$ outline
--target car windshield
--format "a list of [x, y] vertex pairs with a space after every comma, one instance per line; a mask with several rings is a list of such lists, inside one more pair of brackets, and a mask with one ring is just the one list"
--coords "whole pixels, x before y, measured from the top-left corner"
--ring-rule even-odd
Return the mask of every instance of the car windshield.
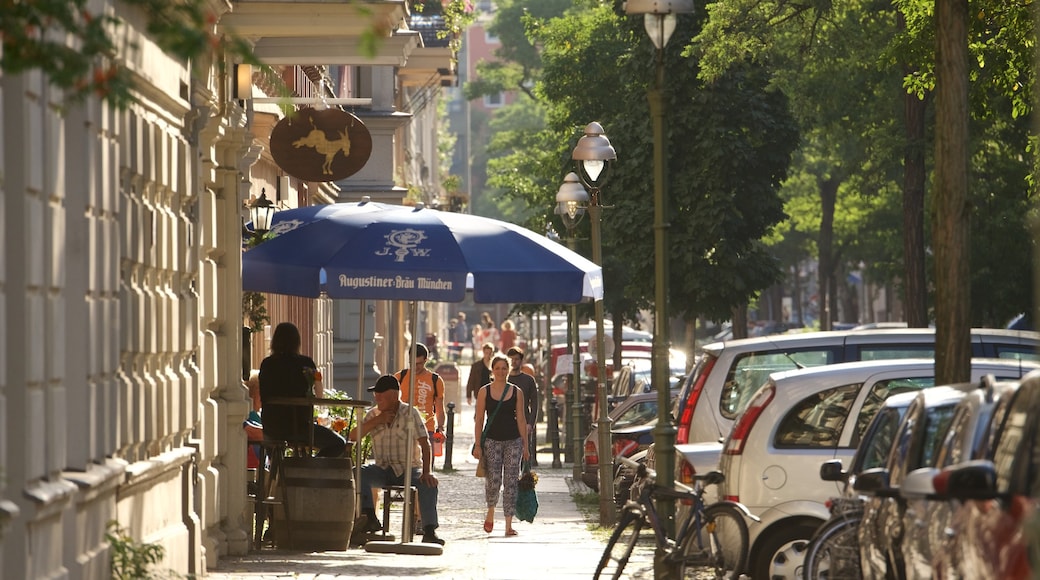
[[618, 429], [636, 425], [641, 425], [657, 418], [657, 404], [655, 400], [647, 400], [635, 404], [624, 411], [617, 417], [613, 419], [612, 429]]
[[720, 412], [725, 418], [734, 419], [745, 408], [754, 394], [767, 380], [772, 373], [816, 366], [832, 364], [834, 353], [829, 349], [791, 352], [750, 353], [739, 358], [733, 366], [724, 385], [720, 402]]

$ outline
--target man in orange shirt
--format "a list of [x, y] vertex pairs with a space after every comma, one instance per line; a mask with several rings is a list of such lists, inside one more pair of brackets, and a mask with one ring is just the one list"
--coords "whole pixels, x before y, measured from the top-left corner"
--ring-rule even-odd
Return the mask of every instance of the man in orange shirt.
[[[423, 414], [429, 437], [433, 440], [434, 434], [442, 432], [445, 421], [444, 398], [444, 383], [437, 374], [429, 371], [426, 367], [429, 351], [424, 343], [416, 343], [416, 355], [412, 369], [403, 369], [394, 375], [401, 384], [401, 400], [414, 406]], [[412, 391], [412, 372], [415, 373], [415, 389], [416, 395], [413, 402]]]

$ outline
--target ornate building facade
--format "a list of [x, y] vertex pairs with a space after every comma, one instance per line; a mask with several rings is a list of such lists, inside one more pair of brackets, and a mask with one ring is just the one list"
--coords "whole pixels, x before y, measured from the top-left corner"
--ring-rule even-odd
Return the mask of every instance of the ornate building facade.
[[[90, 7], [121, 16], [119, 61], [135, 73], [135, 103], [120, 111], [95, 97], [73, 105], [38, 72], [0, 75], [0, 219], [3, 225], [0, 271], [0, 568], [5, 578], [110, 578], [110, 547], [104, 535], [114, 521], [136, 541], [161, 545], [166, 555], [158, 567], [200, 576], [222, 556], [248, 551], [244, 418], [250, 406], [242, 381], [244, 359], [241, 259], [244, 204], [262, 191], [283, 191], [286, 206], [347, 200], [351, 184], [313, 184], [285, 178], [266, 154], [256, 107], [232, 91], [234, 64], [221, 55], [186, 64], [162, 52], [145, 32], [146, 16], [121, 3], [97, 0]], [[407, 28], [408, 6], [403, 1], [378, 3], [280, 2], [213, 2], [216, 34], [233, 24], [271, 64], [295, 71], [302, 65], [317, 66], [323, 76], [340, 79], [338, 97], [386, 98], [386, 110], [373, 113], [398, 122], [372, 152], [374, 188], [399, 204], [405, 157], [436, 155], [408, 137], [412, 114], [405, 110], [416, 90], [399, 81], [405, 70], [432, 78], [419, 87], [433, 87], [451, 68], [450, 54], [430, 50]], [[272, 312], [309, 327], [314, 357], [329, 376], [348, 382], [350, 368], [337, 370], [337, 344], [372, 340], [341, 329], [358, 307], [325, 299], [292, 302], [271, 298]], [[387, 35], [372, 55], [357, 50], [360, 29], [347, 30], [346, 22]], [[388, 320], [375, 320], [376, 332], [395, 333]], [[430, 57], [430, 63], [408, 67], [411, 54]]]

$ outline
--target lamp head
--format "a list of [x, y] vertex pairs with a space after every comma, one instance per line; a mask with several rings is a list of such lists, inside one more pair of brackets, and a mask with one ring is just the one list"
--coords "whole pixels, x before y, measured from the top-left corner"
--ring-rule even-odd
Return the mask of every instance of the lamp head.
[[275, 204], [266, 197], [265, 188], [261, 190], [261, 195], [250, 207], [250, 215], [253, 225], [254, 231], [261, 234], [269, 231], [275, 209]]
[[575, 173], [571, 172], [566, 175], [558, 191], [556, 198], [557, 204], [555, 213], [561, 216], [568, 230], [572, 229], [579, 223], [585, 212], [589, 199], [589, 195]]
[[604, 171], [607, 167], [608, 163], [616, 160], [616, 153], [605, 133], [603, 127], [597, 122], [592, 122], [585, 127], [584, 136], [580, 138], [572, 153], [572, 159], [578, 162], [581, 181], [591, 188], [599, 188], [606, 177]]
[[694, 0], [626, 0], [624, 8], [627, 15], [644, 15], [644, 26], [655, 47], [659, 50], [666, 46], [676, 26], [677, 15], [694, 13]]

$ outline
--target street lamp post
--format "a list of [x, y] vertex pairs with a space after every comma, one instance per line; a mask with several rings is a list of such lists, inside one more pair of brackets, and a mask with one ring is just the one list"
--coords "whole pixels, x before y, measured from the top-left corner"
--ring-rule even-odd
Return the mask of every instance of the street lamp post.
[[[568, 433], [572, 440], [573, 458], [572, 476], [580, 481], [581, 475], [581, 464], [583, 456], [583, 442], [580, 428], [581, 420], [580, 375], [581, 366], [579, 329], [575, 305], [571, 305], [568, 314], [568, 334], [570, 338], [570, 350], [572, 357], [572, 377], [569, 392], [571, 404], [569, 408], [572, 419]], [[589, 196], [580, 183], [577, 175], [569, 172], [557, 193], [557, 204], [555, 213], [560, 216], [568, 233], [567, 244], [568, 248], [575, 252], [576, 239], [574, 230], [585, 214]]]
[[[669, 276], [667, 255], [668, 247], [667, 186], [667, 158], [665, 150], [665, 126], [666, 104], [664, 96], [664, 49], [677, 24], [677, 15], [692, 13], [694, 9], [693, 0], [627, 0], [625, 10], [627, 15], [643, 15], [645, 28], [656, 49], [655, 81], [652, 89], [648, 90], [648, 99], [651, 116], [654, 142], [654, 184], [655, 292], [655, 316], [652, 359], [652, 382], [658, 394], [658, 422], [654, 431], [656, 469], [659, 484], [669, 488], [674, 485], [675, 455], [674, 445], [676, 432], [670, 413], [668, 305], [668, 291]], [[663, 552], [659, 549], [655, 556], [655, 579], [669, 579], [678, 577], [678, 565], [666, 563]], [[674, 501], [660, 498], [656, 508], [664, 520], [670, 536], [674, 538]]]
[[[584, 135], [579, 140], [572, 152], [572, 159], [578, 162], [578, 176], [589, 191], [590, 199], [588, 207], [591, 223], [592, 260], [599, 266], [603, 265], [600, 227], [602, 206], [600, 202], [600, 191], [607, 179], [611, 162], [616, 161], [616, 153], [605, 134], [602, 126], [595, 121], [585, 126]], [[613, 484], [613, 458], [606, 378], [606, 359], [603, 300], [595, 300], [594, 309], [596, 328], [597, 398], [599, 411], [598, 428], [599, 472], [598, 479], [600, 488], [599, 492], [600, 522], [601, 526], [613, 526], [615, 519]]]

